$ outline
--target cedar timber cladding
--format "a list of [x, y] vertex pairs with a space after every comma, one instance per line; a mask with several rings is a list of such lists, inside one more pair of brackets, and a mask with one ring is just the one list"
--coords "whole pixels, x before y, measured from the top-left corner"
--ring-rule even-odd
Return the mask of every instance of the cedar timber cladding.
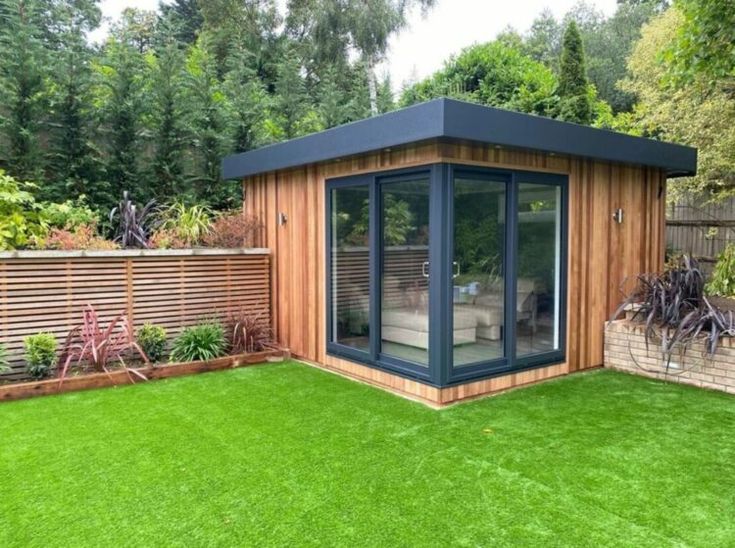
[[23, 337], [43, 330], [53, 333], [61, 347], [69, 330], [80, 324], [84, 305], [93, 304], [103, 321], [125, 312], [137, 328], [147, 321], [165, 327], [173, 337], [185, 326], [195, 323], [202, 318], [242, 307], [253, 314], [262, 314], [264, 322], [270, 321], [270, 259], [267, 249], [243, 254], [176, 255], [124, 256], [125, 252], [101, 253], [94, 257], [73, 256], [55, 257], [41, 253], [31, 257], [0, 257], [0, 338], [9, 350], [15, 378], [22, 377]]
[[[271, 315], [277, 336], [295, 355], [328, 368], [435, 403], [443, 403], [570, 372], [603, 365], [603, 325], [621, 299], [621, 286], [638, 273], [660, 270], [664, 261], [665, 193], [666, 173], [661, 169], [619, 164], [539, 152], [523, 151], [457, 141], [433, 140], [327, 162], [251, 176], [244, 183], [245, 210], [263, 220], [264, 227], [259, 244], [273, 250]], [[569, 176], [569, 230], [566, 363], [446, 388], [437, 388], [327, 355], [326, 351], [325, 244], [325, 179], [349, 175], [430, 164], [439, 162], [564, 174]], [[625, 210], [625, 221], [619, 225], [611, 216], [617, 207]], [[288, 222], [279, 225], [279, 213], [285, 213]]]

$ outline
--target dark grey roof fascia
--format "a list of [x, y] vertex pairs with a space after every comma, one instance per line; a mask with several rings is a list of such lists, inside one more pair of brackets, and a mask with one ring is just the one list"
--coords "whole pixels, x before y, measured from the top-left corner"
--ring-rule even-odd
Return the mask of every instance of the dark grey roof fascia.
[[322, 132], [227, 157], [222, 162], [223, 178], [231, 179], [335, 159], [427, 140], [447, 138], [583, 157], [606, 161], [662, 168], [672, 177], [695, 175], [698, 150], [686, 146], [658, 141], [506, 110], [442, 98], [371, 118], [336, 127]]
[[444, 137], [492, 143], [514, 148], [520, 148], [596, 159], [613, 162], [648, 166], [666, 169], [667, 173], [677, 176], [696, 174], [697, 149], [686, 146], [628, 135], [612, 131], [489, 107], [449, 100], [446, 104], [444, 112]]
[[443, 130], [443, 101], [436, 100], [374, 117], [354, 122], [313, 134], [246, 152], [225, 157], [222, 163], [223, 179], [236, 178], [319, 162], [439, 137]]

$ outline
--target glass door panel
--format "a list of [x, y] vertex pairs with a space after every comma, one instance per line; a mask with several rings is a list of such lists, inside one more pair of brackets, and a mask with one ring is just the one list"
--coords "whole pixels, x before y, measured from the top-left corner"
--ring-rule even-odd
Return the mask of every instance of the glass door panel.
[[506, 183], [504, 179], [487, 175], [478, 176], [457, 174], [454, 179], [453, 198], [452, 313], [451, 317], [452, 331], [453, 364], [455, 368], [502, 358], [504, 354], [505, 285], [504, 280]]
[[561, 273], [562, 242], [561, 231], [561, 187], [553, 185], [534, 184], [520, 182], [518, 186], [518, 252], [516, 291], [516, 336], [515, 347], [517, 356], [536, 354], [560, 349]]
[[369, 300], [370, 294], [368, 229], [369, 225], [369, 198], [370, 190], [368, 185], [338, 187], [331, 191], [331, 217], [330, 221], [331, 253], [331, 337], [331, 341], [363, 351], [369, 351]]
[[382, 354], [428, 367], [429, 325], [429, 209], [430, 184], [429, 176], [422, 176], [417, 178], [381, 183], [381, 260], [382, 268], [381, 291], [381, 350]]

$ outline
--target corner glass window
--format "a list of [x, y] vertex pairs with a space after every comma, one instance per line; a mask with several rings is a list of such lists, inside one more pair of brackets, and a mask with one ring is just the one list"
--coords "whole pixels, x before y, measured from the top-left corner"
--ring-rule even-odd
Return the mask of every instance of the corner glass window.
[[331, 354], [437, 386], [447, 386], [514, 371], [561, 362], [565, 359], [566, 238], [567, 177], [563, 175], [444, 164], [348, 177], [327, 181], [327, 351]]

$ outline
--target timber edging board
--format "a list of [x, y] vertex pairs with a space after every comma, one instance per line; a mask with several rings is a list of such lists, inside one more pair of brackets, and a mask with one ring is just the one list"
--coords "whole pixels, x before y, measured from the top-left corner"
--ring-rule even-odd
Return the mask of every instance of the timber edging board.
[[135, 371], [145, 376], [147, 381], [124, 369], [114, 370], [108, 373], [94, 373], [76, 376], [69, 376], [61, 382], [57, 377], [40, 381], [11, 384], [0, 386], [0, 401], [10, 401], [23, 399], [39, 396], [59, 394], [91, 389], [133, 384], [144, 383], [148, 381], [248, 366], [267, 362], [270, 358], [288, 356], [287, 352], [280, 350], [270, 350], [261, 352], [222, 357], [213, 360], [166, 364], [136, 368]]

